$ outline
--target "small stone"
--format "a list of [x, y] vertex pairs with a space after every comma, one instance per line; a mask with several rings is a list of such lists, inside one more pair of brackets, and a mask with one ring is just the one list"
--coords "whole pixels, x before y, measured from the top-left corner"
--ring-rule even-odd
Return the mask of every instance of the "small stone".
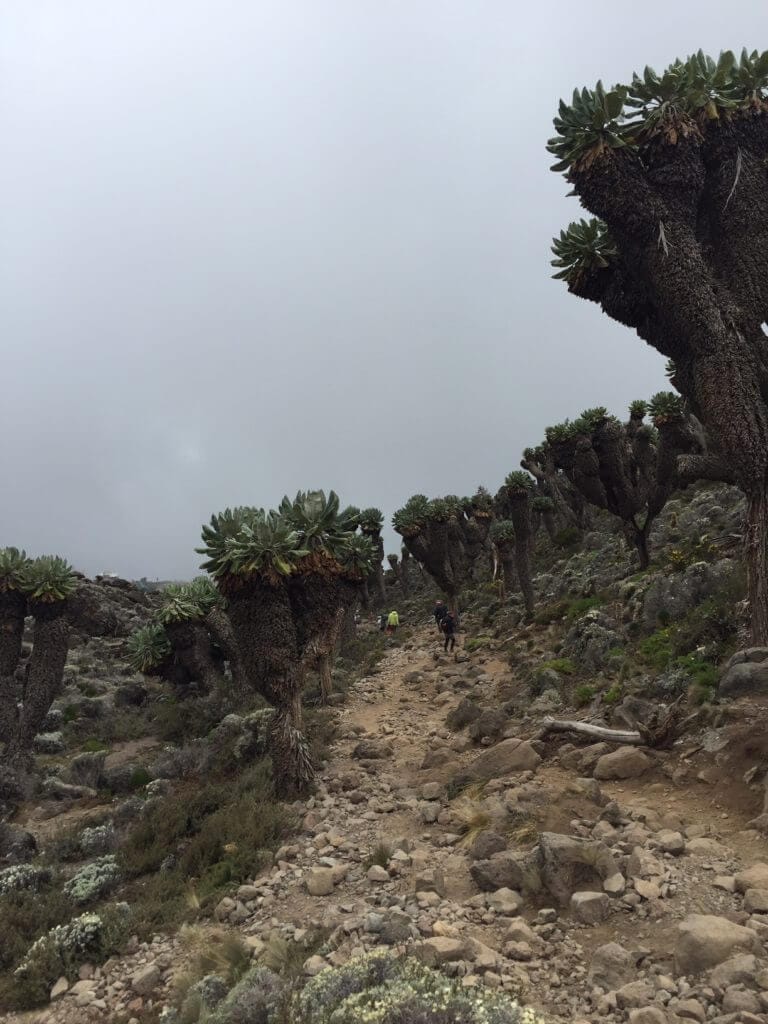
[[417, 955], [427, 966], [436, 967], [442, 964], [455, 962], [461, 960], [465, 957], [466, 949], [465, 943], [462, 939], [436, 936], [425, 940], [417, 950]]
[[640, 776], [650, 769], [653, 764], [650, 758], [635, 747], [625, 746], [606, 754], [599, 758], [593, 772], [594, 778], [600, 780], [615, 780], [635, 778]]
[[62, 998], [69, 991], [69, 983], [66, 976], [60, 977], [52, 988], [50, 994], [50, 1001], [54, 1002]]
[[524, 902], [523, 897], [517, 892], [505, 887], [499, 889], [488, 895], [486, 901], [489, 908], [502, 915], [514, 915], [518, 913]]
[[656, 836], [656, 840], [661, 850], [666, 853], [676, 856], [680, 855], [685, 851], [686, 843], [682, 833], [669, 829], [662, 829]]
[[570, 908], [574, 919], [582, 923], [589, 924], [599, 923], [607, 918], [610, 912], [610, 901], [608, 896], [604, 893], [586, 891], [574, 893], [571, 898]]
[[315, 896], [326, 896], [331, 894], [334, 889], [334, 872], [333, 868], [319, 867], [310, 870], [306, 878], [306, 887], [310, 895]]
[[744, 894], [744, 909], [749, 913], [756, 913], [763, 914], [768, 913], [768, 889], [758, 889], [754, 888], [746, 890]]
[[143, 996], [150, 995], [158, 985], [161, 979], [161, 972], [159, 968], [156, 964], [150, 964], [134, 973], [131, 977], [131, 986], [134, 992]]
[[667, 1024], [667, 1016], [661, 1009], [651, 1006], [631, 1010], [629, 1014], [629, 1024]]
[[366, 876], [369, 881], [377, 883], [381, 883], [390, 881], [390, 876], [387, 870], [379, 865], [373, 864], [368, 870]]

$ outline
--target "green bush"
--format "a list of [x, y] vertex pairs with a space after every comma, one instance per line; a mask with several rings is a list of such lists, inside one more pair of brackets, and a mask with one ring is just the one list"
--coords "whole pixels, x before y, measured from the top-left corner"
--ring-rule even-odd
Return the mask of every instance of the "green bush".
[[534, 615], [534, 623], [541, 625], [548, 625], [565, 617], [570, 606], [570, 602], [566, 600], [560, 600], [544, 606]]
[[90, 738], [81, 745], [81, 750], [84, 752], [97, 752], [108, 749], [108, 744], [103, 741], [96, 738]]
[[575, 702], [577, 707], [583, 707], [590, 703], [594, 698], [597, 691], [593, 685], [585, 684], [576, 688], [574, 695]]
[[103, 909], [98, 913], [87, 913], [52, 928], [34, 942], [14, 971], [12, 980], [6, 987], [6, 996], [12, 1006], [26, 1008], [47, 1002], [50, 988], [62, 974], [71, 980], [77, 979], [79, 967], [86, 961], [98, 964], [119, 950], [125, 938], [128, 919], [128, 907], [124, 904], [117, 904]]
[[553, 538], [553, 544], [557, 547], [563, 549], [568, 549], [576, 547], [581, 542], [581, 532], [574, 526], [568, 526], [558, 531]]
[[221, 777], [206, 783], [199, 780], [190, 781], [167, 796], [152, 802], [124, 839], [118, 857], [118, 862], [127, 878], [132, 881], [126, 893], [134, 905], [133, 926], [145, 934], [153, 929], [193, 917], [200, 907], [207, 908], [228, 889], [253, 877], [270, 859], [272, 850], [286, 834], [292, 819], [287, 807], [275, 801], [269, 763], [263, 760], [233, 778]]
[[614, 683], [611, 687], [602, 694], [602, 699], [603, 703], [609, 706], [617, 704], [622, 699], [622, 686], [618, 683]]
[[569, 621], [574, 621], [593, 609], [602, 606], [605, 602], [603, 597], [594, 594], [594, 596], [578, 598], [571, 603], [567, 612], [567, 617]]
[[562, 675], [574, 675], [577, 671], [577, 667], [571, 658], [564, 657], [550, 660], [544, 663], [540, 666], [540, 670], [550, 669]]
[[467, 653], [471, 653], [487, 646], [490, 642], [491, 638], [487, 636], [479, 636], [465, 640], [464, 648]]

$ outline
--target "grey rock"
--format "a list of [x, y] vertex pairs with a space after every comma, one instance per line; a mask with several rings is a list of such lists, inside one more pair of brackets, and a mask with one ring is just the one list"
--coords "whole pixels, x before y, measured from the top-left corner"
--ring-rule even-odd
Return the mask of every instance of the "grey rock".
[[691, 914], [678, 925], [678, 937], [675, 949], [675, 962], [679, 974], [696, 975], [727, 960], [737, 953], [759, 951], [760, 944], [756, 933], [750, 929], [736, 924], [725, 918], [712, 915]]
[[601, 780], [621, 780], [639, 777], [652, 767], [653, 761], [635, 747], [625, 746], [604, 755], [598, 760], [593, 773], [595, 778]]
[[553, 833], [545, 832], [540, 834], [536, 854], [536, 861], [542, 886], [561, 906], [567, 905], [574, 891], [582, 890], [588, 885], [595, 890], [602, 890], [604, 881], [620, 873], [617, 864], [608, 848], [601, 842]]
[[587, 924], [596, 924], [606, 919], [610, 913], [610, 898], [603, 892], [582, 891], [573, 893], [571, 897], [570, 906], [571, 913], [575, 920]]
[[587, 978], [590, 984], [598, 986], [608, 991], [614, 990], [632, 980], [636, 974], [634, 959], [626, 949], [617, 942], [610, 942], [598, 947], [593, 954], [589, 968]]

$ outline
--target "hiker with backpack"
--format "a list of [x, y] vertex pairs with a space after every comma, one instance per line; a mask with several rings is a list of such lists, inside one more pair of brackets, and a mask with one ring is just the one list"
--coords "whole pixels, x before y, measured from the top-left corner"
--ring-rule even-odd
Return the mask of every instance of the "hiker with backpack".
[[444, 636], [444, 651], [448, 652], [450, 647], [450, 652], [453, 652], [455, 645], [455, 635], [457, 627], [456, 619], [453, 613], [448, 609], [442, 620], [442, 629]]

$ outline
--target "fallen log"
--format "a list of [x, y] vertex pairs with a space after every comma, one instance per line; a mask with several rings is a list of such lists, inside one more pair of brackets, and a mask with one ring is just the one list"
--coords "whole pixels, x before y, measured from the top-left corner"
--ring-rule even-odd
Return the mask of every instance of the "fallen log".
[[681, 695], [669, 708], [661, 708], [652, 715], [647, 723], [638, 723], [636, 730], [618, 730], [574, 720], [558, 720], [548, 717], [543, 720], [540, 736], [555, 732], [571, 732], [589, 736], [597, 740], [624, 745], [641, 745], [657, 748], [670, 747], [675, 741], [696, 718], [695, 714], [682, 719], [684, 695]]
[[639, 732], [612, 729], [585, 722], [573, 720], [556, 720], [548, 716], [542, 720], [541, 736], [551, 733], [560, 733], [571, 732], [586, 735], [595, 739], [613, 743], [629, 745], [643, 745], [644, 741]]

